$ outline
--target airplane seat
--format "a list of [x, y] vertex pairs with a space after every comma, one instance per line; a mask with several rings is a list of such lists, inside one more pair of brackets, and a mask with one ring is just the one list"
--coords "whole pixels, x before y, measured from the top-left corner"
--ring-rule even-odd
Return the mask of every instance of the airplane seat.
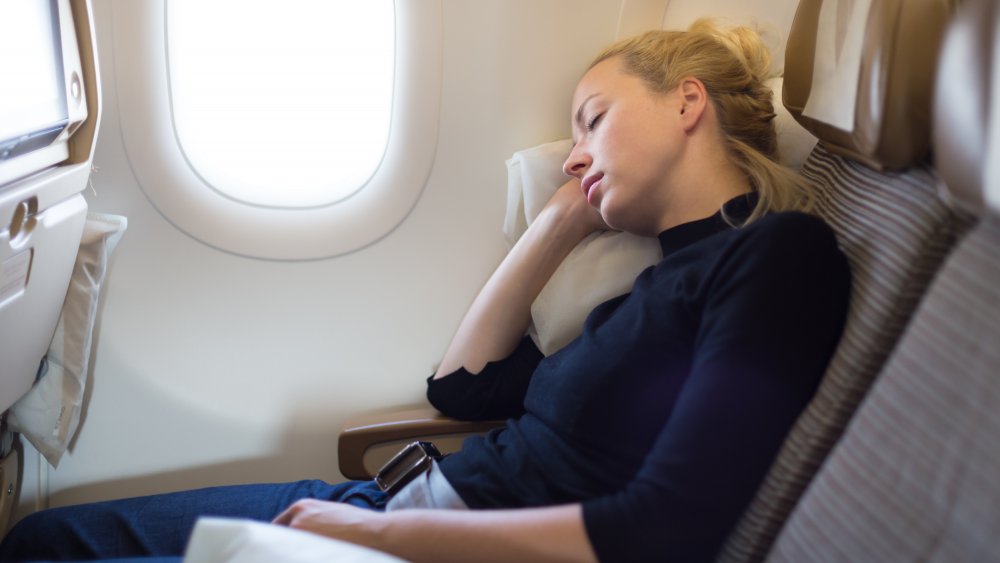
[[[0, 449], [0, 535], [6, 530], [18, 487], [20, 470], [14, 432], [24, 436], [55, 465], [66, 448], [79, 420], [98, 294], [107, 264], [107, 257], [125, 226], [124, 218], [92, 215], [82, 194], [88, 185], [101, 108], [90, 0], [62, 0], [49, 4], [63, 51], [54, 53], [60, 72], [65, 71], [69, 122], [56, 138], [43, 137], [49, 130], [5, 140], [0, 149], [0, 413], [3, 434]], [[11, 116], [11, 107], [0, 107], [0, 114]], [[39, 95], [25, 79], [24, 89]], [[3, 72], [19, 74], [7, 64]], [[5, 98], [5, 104], [20, 98], [16, 95]], [[20, 83], [9, 86], [15, 91]]]
[[821, 195], [817, 212], [832, 226], [852, 268], [852, 296], [843, 336], [813, 399], [797, 420], [755, 497], [727, 541], [719, 557], [720, 561], [763, 561], [791, 511], [837, 440], [895, 346], [934, 274], [960, 234], [970, 226], [972, 216], [949, 205], [938, 193], [939, 178], [929, 159], [932, 90], [939, 44], [953, 5], [949, 0], [926, 2], [882, 0], [849, 4], [832, 0], [803, 0], [799, 5], [786, 47], [783, 104], [801, 124], [820, 139], [800, 170]]
[[996, 477], [1000, 468], [1000, 349], [1000, 229], [1000, 112], [995, 93], [1000, 83], [1000, 8], [994, 0], [967, 0], [959, 6], [942, 51], [934, 105], [934, 153], [949, 201], [978, 216], [978, 222], [959, 242], [941, 268], [898, 345], [840, 441], [804, 495], [775, 544], [770, 561], [995, 561], [1000, 550], [1000, 487]]

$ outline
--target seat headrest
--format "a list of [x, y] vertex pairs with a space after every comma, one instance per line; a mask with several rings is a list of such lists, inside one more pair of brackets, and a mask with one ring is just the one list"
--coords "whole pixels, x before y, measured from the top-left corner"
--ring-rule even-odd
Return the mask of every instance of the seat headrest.
[[966, 0], [958, 10], [950, 24], [942, 48], [934, 101], [934, 142], [935, 162], [947, 191], [955, 202], [977, 214], [989, 208], [996, 212], [1000, 209], [1000, 116], [992, 95], [1000, 90], [1000, 9], [995, 0]]
[[930, 145], [931, 99], [939, 45], [955, 0], [802, 0], [796, 12], [786, 46], [783, 103], [793, 116], [832, 151], [858, 160], [878, 169], [903, 169], [924, 160]]

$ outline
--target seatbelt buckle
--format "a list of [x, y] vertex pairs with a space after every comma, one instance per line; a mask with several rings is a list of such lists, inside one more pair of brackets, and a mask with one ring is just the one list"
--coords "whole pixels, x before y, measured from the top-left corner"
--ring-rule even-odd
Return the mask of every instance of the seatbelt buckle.
[[374, 480], [381, 490], [390, 494], [394, 494], [416, 477], [426, 472], [431, 466], [435, 460], [439, 460], [442, 456], [432, 442], [416, 441], [407, 445], [379, 470], [375, 476]]

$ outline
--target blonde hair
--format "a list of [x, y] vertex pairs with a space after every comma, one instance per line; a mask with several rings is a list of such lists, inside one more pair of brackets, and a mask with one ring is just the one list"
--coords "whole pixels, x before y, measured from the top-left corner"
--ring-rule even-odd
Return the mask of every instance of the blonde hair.
[[809, 212], [813, 207], [814, 195], [806, 182], [800, 175], [777, 162], [778, 154], [771, 89], [764, 84], [770, 65], [770, 54], [757, 32], [747, 27], [738, 27], [722, 30], [709, 20], [697, 20], [687, 31], [653, 31], [613, 44], [598, 55], [591, 64], [591, 68], [606, 59], [620, 57], [624, 71], [642, 79], [653, 93], [666, 93], [677, 87], [682, 79], [694, 76], [704, 84], [717, 115], [731, 158], [746, 174], [758, 196], [758, 203], [745, 224], [752, 222], [770, 211], [797, 210]]

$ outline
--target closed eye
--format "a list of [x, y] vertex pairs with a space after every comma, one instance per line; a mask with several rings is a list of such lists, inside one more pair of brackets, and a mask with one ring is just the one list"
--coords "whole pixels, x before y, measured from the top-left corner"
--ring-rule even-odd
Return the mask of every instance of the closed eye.
[[588, 131], [592, 131], [600, 120], [603, 117], [604, 113], [599, 113], [590, 119], [586, 124], [586, 128]]

